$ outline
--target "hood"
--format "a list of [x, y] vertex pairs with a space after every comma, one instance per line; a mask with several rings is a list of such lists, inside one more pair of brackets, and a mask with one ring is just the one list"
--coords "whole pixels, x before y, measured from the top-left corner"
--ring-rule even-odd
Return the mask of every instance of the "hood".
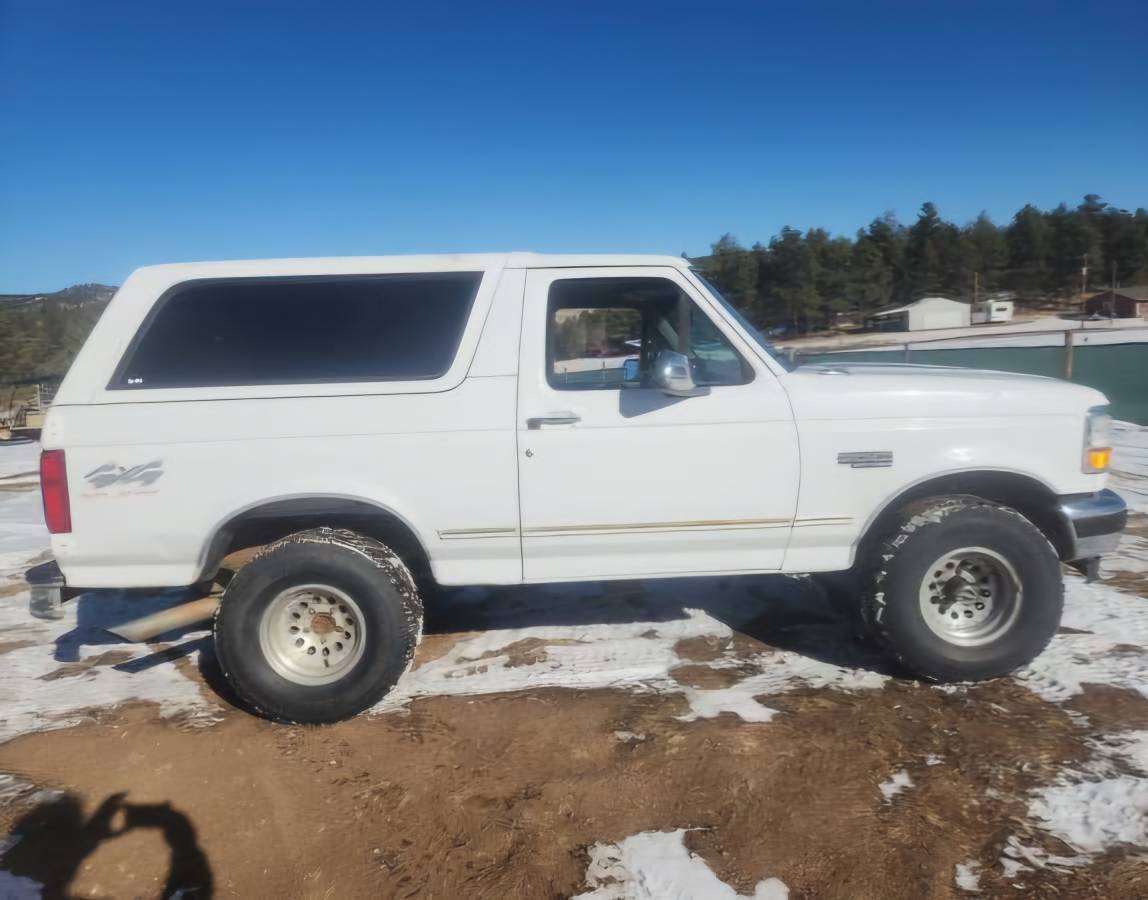
[[785, 375], [784, 382], [798, 418], [894, 418], [914, 416], [939, 417], [1050, 415], [1083, 415], [1088, 408], [1108, 402], [1102, 392], [1051, 377], [943, 366], [881, 363], [809, 363]]

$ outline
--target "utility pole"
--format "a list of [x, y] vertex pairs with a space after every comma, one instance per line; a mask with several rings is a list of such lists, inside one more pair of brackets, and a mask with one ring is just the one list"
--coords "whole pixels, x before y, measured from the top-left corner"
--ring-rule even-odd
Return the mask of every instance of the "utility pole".
[[1080, 303], [1080, 315], [1083, 316], [1086, 310], [1087, 285], [1088, 269], [1088, 253], [1083, 254], [1083, 262], [1081, 270], [1081, 291], [1079, 305]]
[[974, 289], [973, 304], [975, 308], [979, 298], [979, 272], [974, 272]]

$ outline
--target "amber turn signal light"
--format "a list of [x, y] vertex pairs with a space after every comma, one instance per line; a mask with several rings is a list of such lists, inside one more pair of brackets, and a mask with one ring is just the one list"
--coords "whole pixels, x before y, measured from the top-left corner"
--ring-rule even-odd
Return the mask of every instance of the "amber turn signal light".
[[1107, 470], [1111, 461], [1112, 449], [1107, 447], [1102, 447], [1098, 448], [1089, 448], [1086, 452], [1086, 471], [1093, 472], [1103, 472]]

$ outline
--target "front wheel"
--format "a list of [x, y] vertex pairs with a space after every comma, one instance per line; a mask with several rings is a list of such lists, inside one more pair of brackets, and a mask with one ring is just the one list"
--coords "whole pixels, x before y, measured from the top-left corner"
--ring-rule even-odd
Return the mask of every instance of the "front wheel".
[[872, 564], [873, 579], [864, 601], [864, 614], [879, 642], [909, 671], [932, 681], [980, 680], [1003, 675], [1032, 661], [1045, 647], [1059, 626], [1063, 603], [1063, 584], [1057, 554], [1043, 533], [1016, 510], [974, 497], [956, 496], [926, 500], [905, 509], [897, 526], [877, 550]]
[[421, 632], [422, 605], [411, 574], [398, 557], [379, 542], [343, 529], [320, 528], [288, 536], [272, 544], [239, 570], [228, 585], [215, 617], [215, 645], [220, 667], [233, 690], [255, 712], [278, 721], [315, 724], [347, 719], [377, 703], [394, 685], [411, 662]]

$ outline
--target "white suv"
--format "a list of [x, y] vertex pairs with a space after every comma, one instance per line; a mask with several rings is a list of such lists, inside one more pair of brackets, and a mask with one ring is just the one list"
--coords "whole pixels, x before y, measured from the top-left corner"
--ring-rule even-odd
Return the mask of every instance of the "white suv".
[[698, 272], [674, 257], [509, 255], [275, 260], [159, 266], [137, 270], [111, 302], [62, 385], [43, 432], [42, 482], [57, 566], [34, 571], [33, 612], [50, 616], [80, 590], [199, 585], [227, 581], [220, 562], [237, 549], [265, 547], [216, 594], [120, 631], [143, 637], [213, 614], [218, 658], [237, 692], [253, 709], [276, 719], [320, 723], [350, 716], [380, 700], [409, 665], [435, 586], [757, 573], [843, 573], [866, 631], [913, 673], [934, 680], [986, 678], [1007, 672], [1038, 654], [1057, 628], [1062, 606], [1061, 559], [1091, 572], [1099, 554], [1113, 548], [1127, 516], [1122, 500], [1104, 488], [1108, 458], [1104, 397], [1094, 390], [1044, 378], [936, 367], [856, 364], [790, 368]]

